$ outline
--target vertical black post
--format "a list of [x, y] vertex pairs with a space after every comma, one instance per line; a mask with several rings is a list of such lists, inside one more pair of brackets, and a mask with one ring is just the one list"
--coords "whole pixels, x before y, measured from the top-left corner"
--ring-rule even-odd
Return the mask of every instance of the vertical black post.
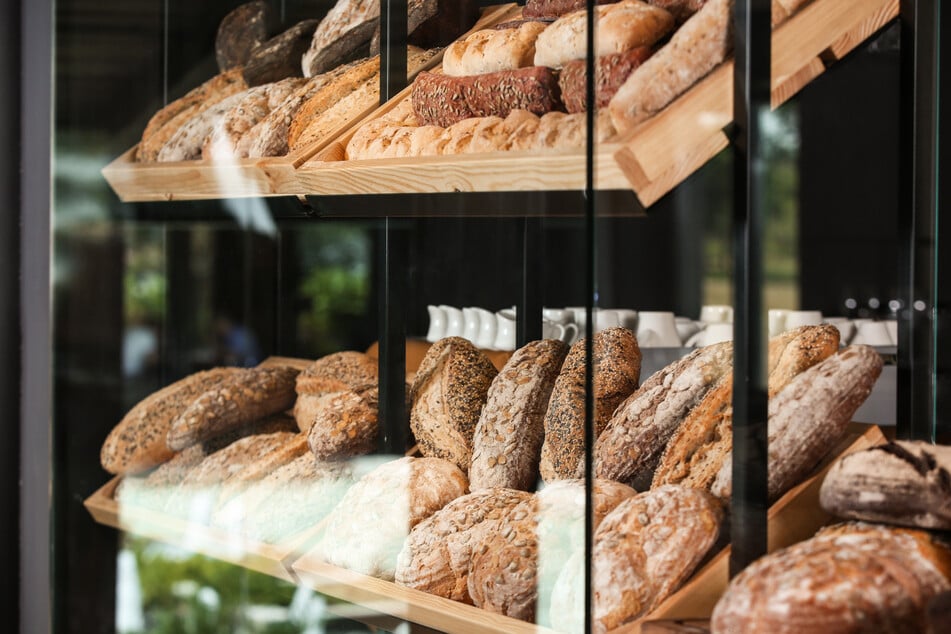
[[762, 247], [766, 177], [766, 160], [760, 120], [770, 109], [771, 37], [770, 0], [736, 0], [735, 12], [734, 123], [734, 286], [735, 292], [732, 493], [732, 541], [730, 571], [733, 576], [767, 551], [767, 443], [766, 336], [763, 321], [763, 264]]
[[899, 315], [897, 407], [897, 432], [900, 438], [927, 440], [935, 439], [936, 337], [937, 291], [936, 284], [937, 232], [938, 136], [938, 73], [939, 3], [934, 0], [901, 0], [901, 168], [899, 226], [901, 257], [901, 278], [906, 292]]
[[407, 85], [407, 0], [382, 0], [381, 5], [380, 26], [381, 30], [380, 51], [381, 72], [380, 77], [380, 101], [381, 105], [393, 97]]
[[540, 253], [540, 219], [532, 217], [524, 217], [520, 228], [522, 235], [522, 290], [517, 307], [517, 347], [523, 346], [530, 341], [539, 340], [542, 336], [542, 299], [540, 277], [541, 260]]
[[408, 260], [408, 253], [405, 229], [401, 229], [393, 219], [386, 218], [382, 233], [383, 255], [379, 294], [379, 316], [380, 330], [379, 351], [380, 433], [378, 445], [381, 453], [402, 454], [406, 451], [407, 437], [405, 386], [406, 333], [404, 300], [407, 289], [406, 275]]

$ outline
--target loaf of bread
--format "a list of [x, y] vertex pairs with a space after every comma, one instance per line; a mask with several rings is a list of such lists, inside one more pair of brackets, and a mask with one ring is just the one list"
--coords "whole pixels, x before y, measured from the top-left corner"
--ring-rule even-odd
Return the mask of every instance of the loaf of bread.
[[812, 326], [804, 326], [784, 332], [770, 339], [768, 345], [767, 369], [768, 373], [768, 398], [774, 397], [800, 373], [838, 352], [840, 344], [840, 334], [837, 328], [829, 323]]
[[488, 536], [496, 532], [502, 519], [514, 506], [531, 498], [531, 493], [503, 488], [486, 488], [458, 498], [450, 502], [427, 519], [417, 524], [409, 536], [398, 557], [395, 580], [401, 585], [465, 603], [472, 604], [467, 585], [473, 550]]
[[[407, 43], [421, 48], [444, 47], [460, 37], [479, 19], [480, 3], [476, 0], [409, 0], [407, 7]], [[378, 26], [370, 43], [369, 55], [379, 54], [381, 42], [380, 30]]]
[[[527, 18], [555, 19], [569, 13], [584, 9], [586, 5], [586, 0], [526, 0], [522, 15]], [[595, 4], [610, 4], [618, 0], [595, 0]]]
[[[594, 52], [597, 57], [620, 53], [636, 48], [653, 45], [673, 29], [675, 20], [667, 11], [650, 5], [640, 0], [623, 0], [619, 2], [596, 7], [597, 31]], [[585, 59], [587, 50], [587, 11], [583, 9], [562, 16], [541, 33], [536, 41], [535, 65], [559, 68], [569, 61]]]
[[256, 0], [238, 6], [226, 15], [219, 24], [215, 40], [215, 51], [216, 61], [221, 72], [244, 66], [253, 50], [261, 45], [268, 39], [269, 29], [274, 17], [268, 4], [261, 0]]
[[544, 435], [544, 418], [553, 386], [568, 350], [567, 344], [558, 340], [549, 339], [529, 343], [515, 352], [492, 382], [488, 391], [487, 400], [474, 433], [472, 462], [469, 471], [470, 488], [474, 491], [496, 487], [533, 491], [538, 477], [538, 463]]
[[229, 96], [221, 100], [188, 119], [175, 131], [157, 153], [156, 162], [171, 162], [191, 160], [200, 160], [205, 142], [214, 129], [234, 107], [247, 97], [247, 90]]
[[686, 357], [657, 371], [618, 407], [609, 423], [596, 442], [594, 461], [597, 476], [638, 484], [644, 489], [649, 486], [655, 468], [669, 440], [687, 415], [726, 374], [732, 372], [732, 342], [723, 342], [695, 350]]
[[327, 355], [317, 360], [301, 372], [296, 379], [296, 388], [297, 397], [294, 407], [294, 416], [302, 432], [308, 433], [320, 411], [318, 403], [322, 397], [333, 394], [351, 392], [364, 395], [369, 390], [378, 386], [379, 381], [377, 360], [363, 353], [354, 351], [343, 351]]
[[391, 581], [395, 579], [396, 561], [405, 540], [414, 527], [451, 501], [465, 494], [468, 484], [465, 475], [454, 465], [438, 458], [419, 458], [405, 457], [384, 464], [370, 472], [353, 485], [328, 517], [326, 528], [321, 539], [314, 548], [314, 553], [329, 563], [347, 568], [356, 572]]
[[[652, 52], [651, 47], [639, 47], [625, 52], [598, 57], [595, 64], [596, 92], [596, 104], [598, 108], [606, 107], [620, 86], [635, 69], [648, 59]], [[559, 74], [559, 84], [562, 102], [569, 113], [584, 112], [586, 108], [587, 92], [586, 60], [576, 60], [565, 63]]]
[[[585, 378], [586, 344], [583, 338], [572, 345], [554, 386], [544, 421], [545, 435], [541, 453], [540, 474], [545, 481], [577, 477], [582, 474], [579, 466], [584, 457], [585, 421]], [[594, 417], [593, 422], [595, 438], [604, 430], [618, 405], [638, 388], [641, 355], [634, 333], [624, 328], [611, 328], [595, 333], [593, 340], [593, 385]]]
[[449, 76], [468, 76], [517, 69], [534, 65], [535, 43], [538, 36], [547, 26], [545, 22], [525, 20], [520, 22], [512, 28], [496, 28], [479, 30], [453, 43], [445, 50], [442, 65], [443, 73]]
[[733, 49], [733, 12], [734, 0], [707, 0], [703, 7], [680, 27], [665, 45], [630, 75], [611, 100], [609, 110], [615, 127], [622, 132], [626, 132], [642, 121], [656, 113], [706, 75], [726, 58]]
[[868, 633], [899, 632], [915, 633], [925, 631], [927, 605], [932, 597], [951, 588], [951, 552], [926, 532], [865, 524], [846, 524], [824, 529], [814, 537], [761, 558], [734, 577], [713, 611], [711, 624], [713, 633], [766, 632], [777, 634], [824, 634], [830, 632]]
[[421, 362], [413, 383], [410, 425], [422, 454], [448, 460], [467, 473], [471, 462], [473, 434], [486, 401], [489, 388], [498, 371], [489, 359], [470, 342], [460, 337], [447, 337], [432, 345]]
[[240, 368], [217, 368], [190, 375], [148, 396], [133, 407], [107, 436], [101, 450], [101, 465], [108, 473], [123, 475], [142, 472], [169, 460], [176, 452], [167, 445], [166, 439], [173, 422], [181, 414], [203, 393], [240, 372]]
[[318, 22], [312, 18], [296, 24], [253, 49], [243, 69], [243, 76], [248, 86], [257, 86], [280, 81], [287, 78], [295, 77], [300, 78], [302, 74], [300, 61], [302, 56], [308, 49]]
[[301, 59], [303, 73], [305, 77], [311, 77], [327, 71], [340, 64], [358, 56], [361, 51], [369, 52], [369, 43], [379, 22], [380, 10], [379, 0], [338, 0], [314, 30], [310, 46]]
[[295, 434], [295, 437], [290, 439], [277, 448], [221, 482], [214, 506], [216, 510], [221, 508], [234, 498], [246, 491], [251, 485], [263, 479], [275, 471], [300, 457], [310, 453], [307, 440], [302, 434]]
[[820, 492], [820, 503], [824, 509], [839, 517], [940, 530], [951, 530], [951, 447], [922, 442], [896, 441], [844, 456], [835, 463], [825, 477]]
[[295, 399], [295, 380], [299, 370], [284, 366], [247, 368], [230, 374], [222, 381], [207, 389], [200, 395], [172, 422], [168, 432], [167, 441], [169, 448], [177, 451], [197, 442], [201, 442], [264, 417], [288, 410], [292, 407]]
[[[803, 479], [830, 450], [844, 433], [855, 412], [867, 398], [880, 374], [883, 366], [882, 358], [872, 347], [853, 344], [796, 376], [768, 405], [768, 441], [769, 445], [768, 476], [768, 496], [772, 502]], [[711, 487], [712, 493], [726, 500], [732, 493], [732, 462], [728, 454]]]
[[142, 162], [154, 162], [158, 160], [159, 153], [165, 145], [176, 133], [182, 125], [223, 100], [248, 88], [241, 74], [241, 68], [236, 68], [211, 78], [185, 95], [168, 104], [152, 116], [144, 131], [136, 150], [136, 160]]
[[[635, 496], [622, 502], [601, 523], [594, 537], [593, 565], [593, 632], [602, 633], [613, 630], [647, 614], [678, 588], [701, 562], [717, 539], [723, 517], [723, 509], [718, 500], [706, 491], [676, 486], [665, 486]], [[561, 583], [571, 583], [574, 579], [567, 577]], [[583, 592], [583, 574], [580, 587]]]
[[707, 0], [645, 0], [650, 4], [668, 11], [674, 17], [675, 22], [678, 26], [682, 24], [700, 9], [705, 4]]

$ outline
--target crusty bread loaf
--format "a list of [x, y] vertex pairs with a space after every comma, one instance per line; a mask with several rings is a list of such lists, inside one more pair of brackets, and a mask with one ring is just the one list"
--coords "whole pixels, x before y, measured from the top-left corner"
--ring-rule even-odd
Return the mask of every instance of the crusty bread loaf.
[[783, 333], [770, 339], [768, 346], [768, 397], [772, 398], [782, 390], [794, 377], [823, 360], [838, 352], [840, 343], [840, 334], [838, 329], [829, 323], [815, 326], [803, 326]]
[[266, 41], [252, 50], [242, 72], [248, 86], [262, 85], [293, 77], [301, 77], [301, 57], [308, 48], [318, 22], [312, 18], [298, 23]]
[[501, 487], [523, 490], [533, 490], [537, 479], [539, 457], [544, 435], [544, 418], [551, 392], [568, 349], [564, 342], [549, 339], [529, 343], [515, 352], [492, 382], [488, 391], [487, 400], [474, 433], [472, 462], [469, 471], [470, 488], [474, 491], [494, 487]]
[[523, 21], [513, 28], [501, 29], [485, 29], [474, 32], [467, 37], [456, 41], [445, 50], [442, 65], [443, 72], [449, 76], [468, 76], [516, 69], [534, 65], [535, 41], [539, 34], [546, 28], [547, 24], [539, 21]]
[[379, 0], [338, 0], [314, 30], [311, 44], [301, 59], [303, 73], [305, 77], [311, 77], [327, 71], [343, 62], [362, 47], [369, 49], [369, 42], [379, 22], [380, 10]]
[[378, 435], [379, 390], [376, 385], [362, 388], [330, 393], [316, 398], [313, 404], [313, 413], [309, 430], [307, 436], [311, 452], [318, 460], [327, 460], [370, 453], [376, 448]]
[[189, 405], [172, 423], [168, 431], [167, 442], [171, 449], [180, 450], [194, 443], [204, 441], [258, 419], [290, 409], [295, 399], [295, 379], [300, 370], [284, 366], [247, 368], [231, 374], [223, 381], [209, 388]]
[[141, 472], [167, 461], [176, 453], [167, 445], [166, 438], [174, 420], [190, 406], [192, 402], [206, 391], [239, 372], [239, 368], [217, 368], [190, 375], [148, 396], [133, 407], [113, 429], [104, 441], [100, 457], [102, 466], [108, 473], [123, 475]]
[[437, 342], [428, 350], [417, 371], [413, 385], [410, 425], [423, 455], [442, 458], [451, 462], [467, 473], [472, 459], [472, 438], [492, 381], [498, 373], [491, 361], [469, 341], [460, 337], [448, 337]]
[[850, 454], [839, 459], [827, 473], [820, 491], [820, 503], [824, 509], [839, 517], [932, 529], [951, 530], [951, 447], [921, 442], [897, 441]]
[[321, 398], [330, 394], [345, 392], [365, 393], [370, 389], [378, 386], [379, 381], [377, 360], [363, 353], [354, 351], [342, 351], [327, 355], [317, 360], [297, 375], [296, 382], [297, 399], [294, 405], [294, 415], [302, 432], [308, 433], [319, 411], [318, 402]]
[[601, 633], [613, 630], [650, 612], [681, 585], [697, 566], [717, 539], [724, 511], [718, 500], [706, 491], [676, 486], [665, 486], [635, 496], [619, 504], [602, 522], [596, 533], [593, 554], [593, 631]]
[[221, 508], [231, 500], [245, 491], [250, 485], [261, 480], [271, 473], [309, 452], [306, 436], [296, 433], [295, 436], [272, 451], [221, 482], [221, 485], [215, 500], [215, 509]]
[[[598, 108], [606, 107], [620, 86], [635, 69], [648, 59], [652, 52], [651, 47], [639, 47], [625, 52], [598, 57], [595, 66], [596, 87], [595, 85], [596, 104]], [[569, 113], [584, 112], [586, 108], [587, 96], [587, 63], [584, 59], [566, 62], [559, 74], [559, 84], [562, 102]]]
[[594, 458], [596, 474], [600, 477], [640, 483], [643, 489], [648, 487], [655, 468], [669, 440], [687, 415], [720, 380], [724, 375], [732, 371], [732, 342], [723, 342], [695, 350], [686, 357], [657, 371], [636, 391], [618, 407], [607, 427], [597, 439]]
[[678, 26], [682, 24], [701, 8], [705, 4], [707, 0], [646, 0], [649, 4], [666, 10], [674, 17], [675, 22]]
[[384, 464], [370, 472], [353, 485], [328, 518], [326, 529], [313, 551], [329, 563], [347, 568], [353, 571], [391, 581], [395, 579], [396, 561], [406, 538], [415, 526], [451, 501], [467, 492], [466, 476], [454, 465], [438, 458], [419, 458], [405, 457]]
[[481, 544], [485, 537], [496, 532], [502, 519], [510, 509], [532, 496], [526, 492], [503, 488], [488, 488], [457, 498], [417, 525], [410, 534], [398, 557], [395, 580], [399, 584], [436, 595], [471, 604], [467, 584], [473, 549]]
[[714, 633], [765, 632], [776, 634], [822, 634], [830, 632], [871, 633], [915, 633], [925, 631], [925, 610], [931, 598], [951, 588], [951, 552], [926, 532], [864, 524], [832, 526], [811, 539], [775, 552], [756, 561], [733, 579], [714, 609], [711, 624]]
[[[768, 488], [770, 500], [776, 500], [791, 487], [803, 480], [843, 434], [853, 415], [869, 395], [883, 367], [882, 358], [872, 347], [853, 344], [796, 376], [768, 405], [768, 441], [769, 445]], [[711, 488], [713, 494], [725, 499], [732, 493], [732, 461], [728, 455]]]
[[246, 90], [247, 86], [241, 74], [241, 68], [236, 68], [213, 77], [161, 109], [151, 118], [144, 131], [136, 150], [136, 160], [142, 162], [153, 162], [157, 160], [159, 152], [165, 144], [177, 131], [181, 125], [211, 106], [232, 95]]
[[181, 124], [168, 139], [158, 152], [155, 160], [159, 162], [171, 162], [191, 160], [200, 160], [203, 147], [210, 134], [229, 112], [247, 96], [247, 91], [242, 91], [231, 95], [204, 109]]
[[[579, 464], [584, 455], [585, 421], [585, 370], [586, 344], [583, 338], [572, 345], [556, 381], [545, 417], [545, 436], [541, 454], [540, 474], [547, 481], [580, 476]], [[634, 333], [624, 328], [611, 328], [595, 333], [593, 341], [593, 384], [594, 418], [592, 422], [596, 438], [608, 424], [617, 406], [638, 387], [641, 356]]]
[[[596, 56], [615, 54], [643, 46], [650, 46], [665, 36], [674, 27], [674, 19], [667, 11], [647, 4], [639, 0], [623, 0], [619, 2], [596, 7], [597, 33], [594, 51]], [[567, 62], [585, 58], [587, 49], [587, 11], [583, 9], [562, 16], [548, 27], [537, 37], [534, 65], [558, 68]]]
[[[525, 18], [535, 18], [552, 19], [560, 17], [565, 14], [577, 11], [585, 8], [586, 0], [526, 0], [525, 6], [522, 13]], [[595, 4], [610, 4], [618, 0], [595, 0]]]
[[722, 62], [732, 50], [733, 40], [733, 12], [734, 0], [708, 0], [704, 6], [681, 26], [664, 46], [630, 75], [611, 100], [609, 109], [615, 128], [624, 133], [663, 108]]
[[269, 5], [261, 0], [256, 0], [239, 5], [225, 16], [220, 23], [216, 33], [215, 44], [216, 61], [221, 72], [245, 65], [253, 50], [265, 42], [268, 38], [269, 26], [274, 18]]

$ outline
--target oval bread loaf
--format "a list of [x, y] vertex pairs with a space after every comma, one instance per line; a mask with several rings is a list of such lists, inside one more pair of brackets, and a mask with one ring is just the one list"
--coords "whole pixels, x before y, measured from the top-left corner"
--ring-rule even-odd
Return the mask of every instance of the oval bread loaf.
[[487, 29], [476, 31], [465, 38], [456, 41], [445, 50], [442, 67], [443, 72], [450, 76], [468, 76], [516, 69], [534, 65], [535, 43], [538, 36], [548, 26], [544, 22], [526, 21], [507, 29]]
[[423, 455], [446, 459], [467, 473], [471, 462], [473, 435], [486, 399], [489, 388], [498, 371], [489, 359], [470, 342], [460, 337], [448, 337], [437, 342], [430, 347], [420, 364], [413, 383], [410, 425]]
[[523, 490], [533, 490], [537, 480], [540, 451], [544, 436], [544, 418], [551, 392], [568, 349], [564, 342], [549, 339], [529, 343], [515, 352], [492, 382], [487, 393], [487, 400], [474, 432], [472, 461], [469, 471], [470, 488], [474, 491], [487, 488], [500, 487]]

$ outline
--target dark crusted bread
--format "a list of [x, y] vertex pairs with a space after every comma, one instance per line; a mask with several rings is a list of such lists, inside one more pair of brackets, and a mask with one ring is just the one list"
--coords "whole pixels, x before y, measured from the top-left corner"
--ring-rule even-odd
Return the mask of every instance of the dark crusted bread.
[[489, 359], [468, 340], [458, 337], [448, 337], [437, 342], [430, 348], [420, 364], [413, 383], [410, 424], [422, 454], [446, 459], [468, 473], [472, 455], [472, 438], [490, 386], [498, 371]]
[[[547, 481], [581, 476], [579, 465], [584, 456], [585, 394], [585, 339], [580, 339], [571, 347], [554, 386], [545, 419], [545, 437], [541, 453], [540, 474]], [[596, 438], [608, 424], [617, 406], [638, 387], [641, 356], [634, 333], [624, 328], [611, 328], [596, 333], [593, 338], [594, 431]]]
[[103, 444], [100, 457], [103, 468], [110, 473], [123, 475], [141, 472], [167, 461], [174, 455], [175, 451], [167, 445], [166, 439], [173, 422], [203, 393], [242, 371], [237, 368], [217, 368], [190, 375], [148, 396], [132, 408], [109, 434]]
[[230, 375], [204, 392], [185, 409], [172, 423], [168, 433], [168, 445], [171, 449], [180, 450], [194, 443], [204, 441], [258, 419], [290, 409], [295, 399], [295, 379], [300, 370], [284, 366], [245, 368]]
[[922, 442], [896, 441], [844, 456], [833, 465], [824, 479], [820, 492], [820, 503], [824, 509], [839, 517], [940, 530], [951, 530], [951, 447]]
[[456, 498], [430, 517], [416, 525], [406, 541], [397, 561], [396, 583], [450, 599], [472, 604], [467, 585], [473, 549], [479, 546], [486, 537], [496, 532], [505, 514], [516, 505], [532, 497], [530, 493], [503, 488], [488, 488]]
[[275, 17], [268, 4], [259, 0], [240, 5], [225, 16], [219, 25], [215, 40], [215, 55], [218, 66], [221, 72], [245, 65], [253, 51], [267, 40], [271, 25]]
[[556, 340], [540, 340], [527, 344], [515, 352], [492, 382], [488, 391], [487, 400], [474, 433], [472, 462], [469, 471], [470, 487], [473, 491], [492, 487], [503, 487], [522, 490], [533, 490], [536, 484], [541, 446], [544, 438], [544, 418], [553, 386], [568, 349], [566, 343]]

